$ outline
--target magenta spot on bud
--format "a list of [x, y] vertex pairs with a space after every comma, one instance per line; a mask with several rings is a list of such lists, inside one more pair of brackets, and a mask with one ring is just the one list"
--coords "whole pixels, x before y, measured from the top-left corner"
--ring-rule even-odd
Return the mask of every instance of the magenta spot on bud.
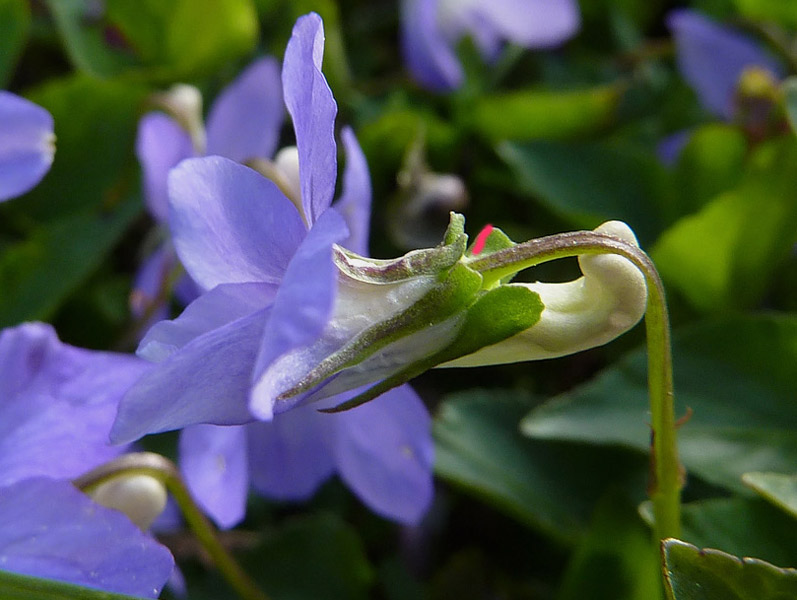
[[491, 224], [487, 224], [480, 232], [477, 236], [473, 247], [472, 254], [477, 255], [484, 249], [486, 242], [489, 236], [494, 228]]

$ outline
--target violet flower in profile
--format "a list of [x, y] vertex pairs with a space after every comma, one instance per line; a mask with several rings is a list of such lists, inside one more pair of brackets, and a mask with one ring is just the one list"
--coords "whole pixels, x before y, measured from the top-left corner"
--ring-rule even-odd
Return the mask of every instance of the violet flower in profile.
[[126, 451], [124, 447], [110, 445], [108, 435], [121, 395], [150, 365], [132, 356], [78, 349], [59, 342], [50, 325], [31, 323], [0, 331], [0, 564], [4, 570], [144, 597], [156, 597], [173, 570], [173, 560], [169, 551], [145, 534], [123, 514], [99, 505], [73, 487], [70, 480]]
[[[293, 121], [297, 147], [283, 149], [272, 161], [262, 157], [256, 164], [270, 179], [229, 159], [213, 157], [186, 160], [173, 170], [169, 178], [170, 222], [175, 248], [188, 273], [206, 292], [192, 303], [178, 319], [153, 326], [140, 345], [139, 354], [160, 364], [138, 382], [123, 401], [112, 434], [117, 441], [129, 441], [147, 433], [185, 427], [180, 440], [180, 462], [185, 478], [200, 504], [221, 526], [230, 527], [242, 519], [249, 485], [267, 496], [285, 499], [306, 499], [321, 483], [337, 472], [363, 501], [380, 514], [404, 522], [418, 522], [432, 498], [432, 447], [430, 418], [418, 396], [405, 385], [369, 406], [340, 416], [318, 414], [312, 407], [274, 416], [271, 412], [252, 415], [250, 400], [255, 383], [275, 360], [319, 335], [326, 326], [335, 303], [337, 272], [332, 259], [332, 243], [339, 243], [363, 253], [367, 244], [371, 193], [367, 164], [351, 130], [342, 130], [346, 158], [341, 196], [331, 209], [337, 176], [337, 149], [333, 132], [337, 107], [321, 70], [323, 30], [320, 18], [314, 13], [298, 20], [285, 54], [282, 76], [285, 103]], [[255, 423], [255, 417], [271, 422]]]
[[8, 92], [0, 90], [0, 202], [23, 194], [39, 183], [51, 166], [54, 155], [53, 119], [49, 112], [43, 108], [25, 99]]
[[405, 60], [413, 76], [418, 82], [432, 91], [444, 92], [459, 88], [464, 78], [463, 69], [456, 55], [455, 48], [461, 37], [471, 36], [485, 61], [492, 61], [496, 59], [505, 40], [526, 48], [545, 49], [556, 47], [575, 35], [580, 25], [580, 15], [577, 0], [402, 0], [401, 6], [402, 48]]

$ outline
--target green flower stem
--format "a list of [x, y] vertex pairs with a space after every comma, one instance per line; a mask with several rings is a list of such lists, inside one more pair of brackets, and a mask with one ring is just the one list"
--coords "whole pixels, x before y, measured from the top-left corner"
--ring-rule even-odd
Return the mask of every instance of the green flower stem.
[[673, 379], [669, 320], [663, 284], [650, 258], [639, 248], [613, 236], [591, 232], [571, 232], [536, 239], [469, 260], [467, 266], [482, 273], [486, 286], [526, 268], [556, 259], [588, 254], [617, 254], [631, 261], [644, 275], [648, 290], [647, 308], [645, 316], [648, 354], [648, 381], [651, 410], [651, 480], [648, 492], [652, 501], [655, 519], [654, 530], [657, 542], [670, 537], [680, 537], [680, 498], [683, 481], [682, 469], [678, 457], [673, 399]]
[[124, 455], [96, 468], [73, 481], [74, 485], [86, 493], [90, 492], [101, 484], [119, 477], [125, 477], [133, 475], [147, 475], [161, 482], [172, 495], [179, 506], [184, 517], [203, 547], [213, 560], [219, 570], [239, 596], [246, 600], [269, 600], [268, 596], [252, 581], [219, 541], [214, 526], [209, 522], [195, 502], [181, 478], [178, 470], [172, 461], [158, 454], [147, 452], [138, 452]]

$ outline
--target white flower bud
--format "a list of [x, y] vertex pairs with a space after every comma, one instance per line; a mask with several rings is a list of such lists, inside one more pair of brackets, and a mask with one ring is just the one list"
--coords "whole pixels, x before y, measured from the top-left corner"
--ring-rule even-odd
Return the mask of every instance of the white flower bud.
[[[442, 365], [442, 367], [460, 367], [499, 364], [559, 357], [605, 344], [627, 331], [641, 319], [646, 309], [647, 289], [643, 273], [628, 260], [615, 254], [592, 254], [579, 256], [579, 263], [584, 276], [574, 281], [563, 283], [523, 283], [511, 285], [521, 285], [538, 293], [545, 307], [538, 323], [523, 332], [504, 341]], [[612, 235], [638, 247], [634, 233], [624, 222], [610, 221], [598, 227], [595, 232]]]
[[95, 502], [103, 506], [121, 511], [135, 524], [142, 530], [148, 529], [165, 508], [167, 500], [167, 492], [162, 483], [153, 477], [146, 475], [119, 476], [103, 483], [89, 493]]

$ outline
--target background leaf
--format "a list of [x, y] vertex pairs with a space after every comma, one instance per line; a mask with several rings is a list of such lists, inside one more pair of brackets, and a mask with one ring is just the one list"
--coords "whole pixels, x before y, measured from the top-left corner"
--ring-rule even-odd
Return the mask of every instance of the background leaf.
[[[625, 482], [630, 489], [643, 492], [645, 465], [628, 454], [615, 451], [599, 451], [575, 444], [540, 442], [523, 438], [518, 429], [521, 418], [533, 406], [533, 400], [527, 394], [484, 390], [475, 391], [448, 396], [435, 419], [434, 431], [436, 442], [436, 471], [439, 476], [465, 488], [531, 526], [565, 541], [574, 541], [583, 533], [595, 503], [602, 493], [613, 482]], [[608, 477], [605, 470], [611, 463], [612, 475]]]
[[708, 549], [701, 550], [678, 540], [667, 540], [664, 544], [664, 554], [668, 586], [676, 600], [778, 600], [797, 596], [797, 571], [790, 569], [780, 569], [760, 560], [747, 558], [741, 560], [736, 557], [716, 550]]
[[487, 139], [498, 140], [562, 139], [595, 132], [605, 127], [613, 121], [625, 86], [615, 84], [574, 91], [557, 91], [530, 89], [483, 96], [471, 107], [464, 111], [463, 122], [474, 128]]
[[4, 88], [11, 76], [12, 72], [28, 38], [31, 18], [29, 3], [25, 0], [0, 0], [0, 89]]
[[[797, 320], [795, 316], [758, 315], [754, 316], [733, 316], [702, 323], [674, 332], [673, 342], [676, 412], [679, 417], [690, 407], [695, 414], [678, 432], [681, 459], [691, 475], [740, 492], [746, 491], [741, 482], [742, 473], [754, 470], [789, 471], [797, 462], [797, 407], [793, 392], [797, 387]], [[628, 446], [647, 452], [649, 440], [645, 351], [637, 350], [590, 382], [532, 411], [523, 422], [523, 432], [537, 439], [556, 439]]]
[[521, 144], [507, 143], [499, 145], [498, 152], [515, 173], [521, 189], [539, 199], [577, 228], [591, 229], [608, 219], [621, 219], [630, 225], [644, 245], [654, 240], [660, 228], [659, 206], [664, 202], [663, 169], [652, 155], [645, 154], [641, 149], [628, 144], [604, 142], [569, 143], [539, 141]]
[[797, 475], [786, 475], [778, 473], [751, 472], [743, 474], [743, 482], [754, 490], [767, 500], [797, 518]]
[[716, 197], [697, 213], [684, 217], [663, 234], [650, 253], [665, 282], [674, 285], [696, 307], [705, 311], [720, 308], [749, 307], [759, 300], [777, 266], [785, 259], [797, 237], [797, 172], [791, 167], [797, 159], [797, 143], [790, 138], [760, 146], [750, 161], [750, 167], [739, 186]]

